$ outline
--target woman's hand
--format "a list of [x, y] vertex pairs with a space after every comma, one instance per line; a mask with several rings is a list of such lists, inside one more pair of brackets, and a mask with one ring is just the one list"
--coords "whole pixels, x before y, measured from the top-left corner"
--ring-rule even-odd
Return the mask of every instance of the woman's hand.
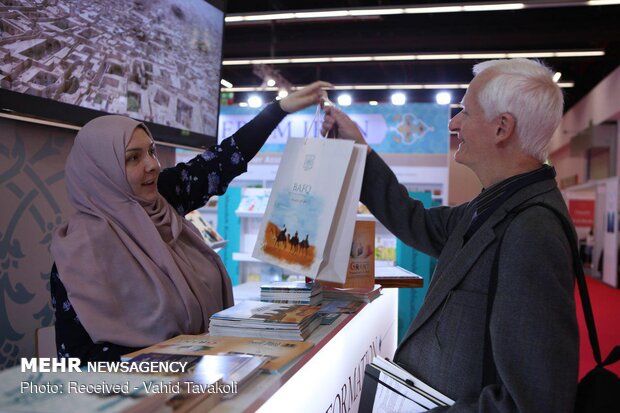
[[282, 110], [288, 113], [292, 113], [310, 106], [314, 104], [319, 104], [322, 100], [327, 98], [327, 94], [325, 90], [333, 87], [333, 85], [327, 82], [322, 81], [318, 81], [309, 85], [290, 94], [286, 97], [280, 100], [280, 106]]
[[345, 139], [353, 140], [359, 144], [367, 145], [367, 143], [363, 137], [361, 132], [358, 127], [344, 112], [333, 106], [326, 106], [324, 109], [325, 113], [324, 120], [321, 129], [321, 134], [323, 135], [332, 130], [336, 130], [337, 132], [335, 137]]

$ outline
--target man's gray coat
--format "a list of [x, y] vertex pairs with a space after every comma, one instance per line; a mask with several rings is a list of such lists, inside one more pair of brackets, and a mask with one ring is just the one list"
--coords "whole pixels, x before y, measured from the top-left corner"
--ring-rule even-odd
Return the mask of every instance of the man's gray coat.
[[[463, 237], [474, 212], [470, 204], [424, 209], [421, 203], [409, 198], [406, 188], [398, 183], [393, 173], [375, 152], [370, 152], [366, 165], [361, 200], [386, 227], [403, 242], [438, 259], [425, 301], [393, 358], [411, 373], [456, 401], [450, 409], [440, 408], [436, 411], [491, 412], [572, 412], [577, 383], [579, 343], [574, 300], [574, 277], [569, 242], [557, 217], [544, 207], [534, 206], [507, 220], [508, 211], [530, 203], [545, 203], [568, 216], [565, 204], [553, 179], [544, 180], [521, 189], [508, 198], [484, 223], [464, 245]], [[482, 386], [484, 341], [488, 284], [498, 246], [498, 238], [505, 232], [499, 256], [497, 290], [490, 321], [492, 359], [499, 379], [497, 384]]]

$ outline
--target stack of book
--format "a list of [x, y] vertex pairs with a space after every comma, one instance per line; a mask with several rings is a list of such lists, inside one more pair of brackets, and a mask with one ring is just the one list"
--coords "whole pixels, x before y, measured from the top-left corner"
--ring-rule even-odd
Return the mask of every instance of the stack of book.
[[299, 341], [303, 341], [320, 325], [319, 306], [268, 303], [260, 301], [244, 301], [232, 307], [212, 315], [210, 319], [209, 334], [213, 336], [229, 336], [263, 338]]
[[261, 301], [277, 303], [300, 304], [315, 306], [321, 304], [322, 298], [322, 289], [320, 283], [309, 283], [301, 282], [274, 282], [261, 286]]
[[376, 356], [370, 364], [366, 365], [359, 410], [360, 413], [369, 413], [380, 410], [386, 406], [391, 406], [390, 412], [424, 412], [439, 407], [445, 407], [453, 405], [454, 401], [411, 374], [396, 364], [384, 358]]
[[381, 285], [376, 284], [371, 288], [344, 288], [327, 286], [323, 285], [323, 298], [326, 300], [342, 300], [357, 301], [369, 303], [379, 296], [381, 291]]

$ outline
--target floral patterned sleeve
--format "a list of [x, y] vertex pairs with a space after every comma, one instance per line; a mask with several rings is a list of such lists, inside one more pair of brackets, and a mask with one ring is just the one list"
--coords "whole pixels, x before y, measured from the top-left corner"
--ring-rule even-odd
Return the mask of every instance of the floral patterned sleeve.
[[229, 184], [234, 178], [247, 170], [247, 164], [254, 156], [286, 114], [277, 102], [269, 105], [254, 118], [240, 129], [232, 136], [224, 140], [218, 145], [214, 145], [186, 163], [180, 163], [173, 167], [162, 171], [158, 180], [158, 188], [160, 193], [177, 211], [182, 216], [205, 205], [209, 198], [214, 195], [220, 195], [225, 192]]
[[50, 275], [51, 301], [55, 314], [55, 323], [56, 343], [58, 358], [63, 358], [76, 357], [80, 359], [82, 365], [89, 361], [119, 361], [122, 355], [138, 350], [140, 348], [135, 348], [123, 346], [111, 343], [94, 343], [90, 336], [81, 323], [68, 298], [66, 290], [59, 277], [56, 265], [54, 264]]

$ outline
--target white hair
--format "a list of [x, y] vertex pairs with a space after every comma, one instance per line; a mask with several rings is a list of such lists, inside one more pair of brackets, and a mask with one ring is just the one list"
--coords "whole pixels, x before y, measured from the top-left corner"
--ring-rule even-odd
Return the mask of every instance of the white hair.
[[508, 112], [515, 118], [517, 134], [521, 148], [524, 152], [542, 162], [546, 160], [549, 142], [562, 117], [563, 111], [563, 95], [561, 89], [553, 80], [553, 72], [546, 66], [539, 61], [520, 58], [514, 59], [485, 61], [474, 66], [473, 70], [474, 76], [488, 69], [493, 77], [481, 87], [478, 96], [478, 101], [487, 119], [490, 120], [502, 113]]

